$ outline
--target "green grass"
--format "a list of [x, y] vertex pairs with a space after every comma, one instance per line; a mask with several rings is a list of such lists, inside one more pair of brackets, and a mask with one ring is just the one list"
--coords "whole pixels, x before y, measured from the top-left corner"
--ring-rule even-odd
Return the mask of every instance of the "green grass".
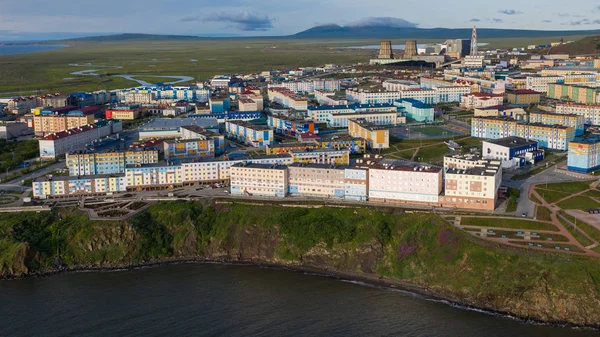
[[539, 205], [543, 204], [542, 203], [542, 201], [538, 199], [535, 195], [532, 194], [530, 199], [535, 203]]
[[600, 207], [600, 204], [588, 197], [582, 196], [574, 196], [559, 203], [556, 205], [562, 209], [573, 209], [586, 210], [598, 208]]
[[583, 195], [594, 198], [599, 199], [600, 199], [600, 191], [596, 190], [595, 188], [584, 193]]
[[431, 137], [445, 136], [449, 136], [450, 137], [455, 134], [456, 134], [454, 131], [440, 127], [434, 126], [426, 126], [422, 127], [416, 127], [411, 129]]
[[446, 154], [450, 153], [450, 150], [444, 145], [442, 146], [433, 146], [421, 148], [415, 156], [415, 160], [429, 163], [434, 164], [443, 164], [443, 159]]
[[572, 182], [556, 183], [542, 184], [538, 185], [538, 187], [549, 190], [556, 191], [573, 194], [581, 192], [590, 188], [590, 184], [595, 181], [581, 181], [579, 182]]
[[600, 231], [594, 227], [580, 220], [575, 221], [576, 219], [572, 216], [566, 213], [567, 212], [560, 211], [559, 213], [573, 224], [576, 224], [577, 228], [583, 231], [591, 238], [597, 242], [600, 243]]
[[[550, 241], [546, 241], [548, 242], [530, 242], [535, 245], [540, 244], [542, 245], [542, 248], [553, 249], [557, 246], [561, 248], [560, 250], [556, 250], [556, 252], [564, 251], [564, 248], [568, 248], [570, 252], [577, 252], [581, 253], [585, 251], [576, 246], [560, 243], [554, 243]], [[525, 242], [511, 241], [508, 242], [510, 243], [529, 247], [529, 243]]]
[[544, 221], [552, 221], [551, 216], [551, 212], [548, 208], [544, 207], [537, 207], [536, 218], [537, 220]]
[[581, 245], [585, 247], [591, 245], [593, 242], [586, 237], [577, 230], [570, 224], [564, 220], [563, 219], [563, 218], [559, 216], [558, 219], [563, 226]]
[[515, 212], [517, 209], [518, 203], [517, 205], [517, 200], [520, 196], [520, 190], [515, 188], [509, 188], [508, 192], [509, 198], [507, 203], [506, 212]]
[[552, 204], [558, 201], [568, 197], [573, 194], [569, 193], [565, 193], [556, 191], [547, 190], [537, 187], [535, 189], [538, 193], [547, 203]]
[[506, 228], [528, 230], [540, 230], [559, 231], [554, 225], [534, 221], [530, 221], [519, 219], [490, 218], [470, 218], [462, 217], [460, 226], [490, 227], [488, 228]]

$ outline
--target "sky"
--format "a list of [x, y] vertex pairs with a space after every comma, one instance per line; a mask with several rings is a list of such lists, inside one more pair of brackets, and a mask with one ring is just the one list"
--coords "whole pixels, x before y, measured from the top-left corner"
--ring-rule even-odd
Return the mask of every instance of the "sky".
[[51, 0], [0, 0], [0, 41], [21, 38], [49, 37], [59, 31], [75, 35], [97, 35], [103, 33], [135, 33], [222, 36], [273, 36], [293, 34], [317, 25], [329, 24], [350, 25], [381, 17], [402, 19], [389, 21], [396, 24], [428, 28], [438, 27], [451, 28], [462, 28], [474, 26], [489, 28], [541, 29], [546, 30], [577, 30], [600, 29], [600, 2], [596, 0], [505, 0], [501, 1], [463, 0], [458, 1], [438, 0], [265, 0], [143, 0]]

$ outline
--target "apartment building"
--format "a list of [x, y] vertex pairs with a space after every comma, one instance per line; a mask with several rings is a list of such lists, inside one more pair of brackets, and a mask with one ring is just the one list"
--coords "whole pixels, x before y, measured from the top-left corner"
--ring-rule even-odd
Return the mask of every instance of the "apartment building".
[[321, 79], [323, 80], [303, 81], [297, 81], [283, 82], [269, 85], [268, 88], [284, 88], [294, 93], [312, 93], [316, 90], [336, 91], [340, 91], [340, 81], [333, 79]]
[[83, 151], [70, 153], [66, 154], [66, 164], [69, 170], [69, 176], [75, 176], [100, 175], [124, 173], [127, 165], [137, 165], [154, 163], [158, 163], [159, 158], [159, 154], [157, 150], [145, 150], [120, 151], [116, 151], [99, 153], [88, 153]]
[[456, 154], [451, 156], [446, 156], [444, 160], [445, 177], [444, 182], [444, 195], [440, 197], [439, 203], [442, 207], [453, 208], [485, 210], [494, 211], [498, 198], [498, 190], [502, 181], [502, 173], [501, 162], [498, 160], [493, 160], [483, 159], [477, 156]]
[[353, 102], [357, 102], [361, 104], [393, 104], [394, 101], [408, 98], [416, 100], [426, 104], [435, 104], [449, 102], [461, 102], [462, 96], [471, 92], [471, 88], [467, 86], [447, 86], [445, 87], [439, 87], [431, 89], [407, 90], [392, 92], [372, 92], [354, 89], [348, 89], [346, 92], [347, 99]]
[[548, 89], [548, 85], [551, 83], [574, 84], [588, 86], [596, 86], [596, 74], [589, 74], [566, 74], [550, 76], [528, 76], [526, 89], [533, 90], [542, 93], [546, 93]]
[[382, 83], [382, 85], [386, 91], [394, 91], [413, 90], [417, 90], [421, 88], [420, 84], [416, 82], [408, 80], [387, 80]]
[[443, 186], [443, 172], [442, 168], [408, 161], [385, 159], [378, 155], [365, 155], [365, 158], [357, 159], [356, 168], [367, 168], [369, 173], [368, 184], [370, 201], [389, 203], [401, 203], [416, 204], [437, 205]]
[[484, 159], [500, 160], [503, 168], [517, 168], [535, 164], [539, 161], [544, 159], [544, 150], [540, 150], [537, 141], [536, 141], [514, 136], [492, 140], [484, 140], [482, 143], [482, 155]]
[[242, 121], [226, 121], [225, 126], [225, 136], [236, 140], [248, 145], [255, 147], [260, 147], [274, 144], [274, 137], [273, 130], [266, 127]]
[[14, 114], [24, 114], [30, 112], [30, 110], [38, 106], [38, 102], [37, 97], [33, 96], [27, 97], [19, 97], [12, 99], [8, 101], [6, 109], [9, 113]]
[[208, 130], [196, 125], [190, 125], [186, 126], [181, 126], [180, 131], [181, 139], [186, 140], [212, 140], [214, 144], [214, 152], [217, 156], [225, 152], [225, 144], [224, 135], [214, 132]]
[[312, 120], [316, 123], [326, 123], [330, 120], [332, 115], [347, 114], [352, 114], [370, 112], [398, 112], [398, 107], [392, 104], [351, 104], [349, 105], [341, 105], [327, 106], [309, 107], [306, 114], [307, 118]]
[[317, 134], [319, 133], [318, 126], [315, 122], [311, 120], [299, 119], [282, 115], [269, 115], [267, 121], [268, 127], [273, 129], [277, 133], [283, 134], [291, 136], [296, 136], [299, 134], [308, 133]]
[[560, 125], [575, 128], [575, 136], [583, 135], [584, 131], [584, 120], [582, 116], [575, 114], [561, 114], [546, 112], [537, 111], [535, 112], [531, 112], [529, 116], [529, 123], [539, 123], [549, 125]]
[[578, 115], [583, 117], [583, 123], [585, 124], [599, 126], [600, 124], [600, 105], [574, 104], [576, 103], [557, 103], [556, 106], [556, 114], [566, 114], [568, 115], [573, 114]]
[[32, 133], [28, 127], [27, 123], [19, 122], [0, 122], [0, 139], [5, 140], [9, 140], [16, 139], [22, 136], [27, 135]]
[[101, 175], [79, 176], [61, 176], [49, 178], [40, 177], [35, 179], [32, 184], [33, 199], [45, 199], [55, 197], [71, 197], [83, 195], [106, 195], [114, 193], [125, 192], [127, 185], [126, 177], [123, 173], [118, 175]]
[[596, 170], [600, 168], [600, 136], [594, 134], [587, 137], [576, 138], [568, 144], [569, 146], [567, 166], [568, 170], [583, 173], [588, 173]]
[[85, 149], [85, 146], [91, 144], [95, 141], [112, 134], [122, 131], [122, 122], [115, 120], [109, 120], [105, 121], [100, 121], [93, 124], [84, 125], [77, 128], [70, 129], [63, 131], [49, 134], [39, 140], [39, 145], [40, 157], [43, 159], [52, 159], [68, 153]]
[[367, 201], [368, 199], [369, 186], [368, 181], [369, 176], [368, 169], [351, 167], [349, 167], [344, 170], [344, 198], [347, 200], [363, 201]]
[[344, 95], [340, 95], [335, 92], [331, 91], [319, 90], [315, 90], [314, 93], [315, 98], [321, 106], [322, 105], [334, 106], [339, 105], [348, 105], [348, 101]]
[[155, 94], [151, 92], [129, 92], [124, 95], [124, 102], [128, 103], [129, 104], [150, 104], [154, 102], [155, 102], [156, 98]]
[[127, 181], [127, 189], [139, 191], [166, 188], [171, 188], [182, 185], [181, 166], [179, 165], [172, 165], [160, 162], [158, 163], [139, 165], [128, 165], [125, 170], [125, 174]]
[[259, 111], [258, 105], [257, 102], [249, 98], [240, 98], [238, 101], [238, 105], [239, 111], [245, 112], [248, 111]]
[[381, 126], [376, 125], [364, 119], [361, 118], [349, 120], [348, 128], [348, 132], [350, 136], [355, 137], [362, 138], [367, 140], [368, 147], [371, 149], [385, 149], [389, 148], [389, 130]]
[[350, 159], [350, 149], [335, 149], [321, 148], [318, 149], [291, 150], [289, 153], [292, 157], [294, 163], [315, 164], [342, 165], [349, 165]]
[[163, 143], [163, 151], [165, 160], [170, 161], [179, 161], [189, 159], [193, 159], [214, 158], [215, 154], [215, 142], [211, 139], [181, 139], [179, 140], [165, 140]]
[[417, 100], [408, 98], [394, 101], [394, 106], [398, 107], [398, 111], [402, 113], [404, 117], [409, 118], [418, 122], [430, 122], [435, 120], [435, 113], [434, 108]]
[[506, 99], [508, 104], [519, 105], [540, 104], [541, 94], [542, 93], [527, 89], [521, 89], [519, 90], [510, 90], [506, 91]]
[[106, 110], [105, 111], [105, 117], [108, 119], [112, 119], [110, 118], [121, 120], [134, 120], [141, 117], [141, 110], [139, 109], [108, 109]]
[[560, 100], [569, 100], [575, 103], [586, 104], [600, 104], [600, 88], [582, 86], [556, 83], [548, 84], [548, 89], [547, 94], [548, 98]]
[[325, 164], [315, 164], [295, 163], [288, 166], [289, 178], [289, 194], [293, 196], [301, 196], [327, 198], [343, 198], [345, 194], [345, 167]]
[[495, 117], [474, 117], [471, 121], [471, 136], [478, 138], [496, 139], [514, 136], [538, 141], [540, 145], [546, 148], [560, 150], [567, 150], [568, 142], [575, 138], [575, 128], [558, 125], [550, 125], [535, 123], [524, 123], [518, 122], [511, 118]]
[[362, 112], [358, 113], [336, 114], [330, 114], [327, 118], [327, 123], [330, 128], [347, 128], [349, 125], [349, 121], [355, 119], [362, 119], [374, 125], [384, 126], [386, 125], [391, 126], [406, 123], [406, 118], [399, 113], [395, 112]]
[[474, 117], [507, 117], [512, 118], [518, 121], [527, 121], [528, 118], [527, 113], [523, 108], [510, 106], [498, 105], [500, 106], [495, 106], [483, 108], [476, 108], [474, 111]]
[[33, 118], [34, 134], [41, 136], [51, 133], [55, 133], [80, 127], [89, 124], [93, 124], [95, 120], [95, 116], [92, 114], [66, 114], [62, 115], [48, 114], [42, 114], [38, 115], [34, 115]]
[[497, 106], [502, 104], [504, 100], [504, 96], [500, 94], [491, 94], [481, 93], [477, 92], [464, 95], [461, 100], [460, 107], [464, 108], [469, 110], [479, 108], [483, 108]]
[[280, 165], [239, 163], [230, 167], [230, 180], [231, 188], [230, 190], [232, 195], [264, 196], [269, 197], [285, 197], [288, 190], [288, 167]]
[[284, 88], [272, 88], [274, 87], [268, 89], [268, 96], [269, 100], [280, 104], [284, 107], [294, 109], [300, 111], [306, 111], [308, 108], [308, 99], [297, 95], [293, 92], [288, 89]]

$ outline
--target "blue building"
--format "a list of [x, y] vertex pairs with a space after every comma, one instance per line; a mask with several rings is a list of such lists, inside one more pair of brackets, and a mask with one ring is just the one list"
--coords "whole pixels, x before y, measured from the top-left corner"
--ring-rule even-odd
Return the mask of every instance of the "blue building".
[[593, 135], [586, 137], [575, 138], [573, 141], [569, 142], [568, 157], [568, 170], [577, 172], [586, 173], [600, 169], [600, 135], [591, 134]]
[[539, 161], [544, 159], [544, 151], [539, 149], [538, 141], [513, 136], [491, 140], [486, 140], [482, 142], [482, 158], [489, 159], [501, 160], [503, 168], [517, 168], [536, 163]]
[[433, 107], [414, 99], [401, 99], [395, 101], [394, 104], [396, 107], [401, 108], [404, 116], [419, 122], [433, 122], [435, 119], [435, 112]]

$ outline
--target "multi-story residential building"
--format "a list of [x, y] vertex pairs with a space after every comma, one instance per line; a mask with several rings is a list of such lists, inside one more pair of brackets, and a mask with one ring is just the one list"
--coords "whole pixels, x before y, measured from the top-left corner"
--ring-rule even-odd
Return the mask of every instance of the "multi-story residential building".
[[289, 176], [289, 194], [293, 196], [304, 196], [328, 198], [343, 198], [345, 194], [345, 167], [325, 164], [313, 164], [295, 163], [288, 166]]
[[468, 68], [483, 68], [484, 61], [485, 57], [484, 56], [474, 55], [467, 55], [462, 61], [462, 66]]
[[387, 80], [382, 83], [382, 85], [386, 91], [392, 91], [413, 90], [417, 90], [421, 88], [420, 84], [416, 82], [407, 80]]
[[523, 108], [510, 106], [499, 105], [485, 108], [476, 108], [474, 111], [474, 117], [507, 117], [512, 118], [518, 121], [527, 121], [527, 112]]
[[296, 150], [297, 151], [301, 151], [318, 149], [322, 148], [318, 141], [314, 140], [312, 141], [302, 142], [286, 143], [282, 143], [278, 144], [270, 145], [266, 147], [266, 154], [269, 155], [279, 154], [283, 155], [284, 154], [288, 154], [292, 151]]
[[30, 96], [28, 97], [19, 97], [12, 99], [8, 101], [6, 109], [9, 113], [14, 114], [24, 114], [30, 112], [30, 110], [38, 106], [38, 99], [34, 96]]
[[181, 165], [173, 165], [158, 162], [160, 163], [137, 165], [128, 165], [125, 170], [125, 174], [127, 179], [127, 190], [143, 190], [150, 189], [171, 188], [176, 186], [180, 186], [183, 182], [181, 172]]
[[124, 95], [124, 102], [128, 103], [129, 104], [150, 104], [154, 102], [155, 102], [156, 98], [155, 94], [151, 92], [129, 92]]
[[294, 93], [312, 93], [316, 90], [339, 91], [340, 89], [340, 81], [333, 79], [320, 79], [322, 80], [304, 81], [299, 81], [283, 82], [275, 84], [270, 84], [268, 87], [269, 89], [274, 88], [284, 88]]
[[341, 105], [348, 105], [348, 101], [344, 95], [340, 95], [335, 92], [331, 91], [319, 90], [315, 90], [314, 93], [315, 98], [321, 106], [322, 105], [334, 106]]
[[496, 80], [495, 78], [489, 79], [480, 77], [478, 73], [477, 76], [463, 76], [451, 73], [444, 73], [444, 79], [453, 81], [454, 86], [458, 86], [469, 87], [471, 92], [480, 92], [488, 94], [503, 94], [506, 89], [506, 82], [502, 80]]
[[240, 98], [238, 101], [238, 105], [239, 111], [245, 112], [248, 111], [259, 111], [258, 105], [257, 102], [252, 99], [248, 98]]
[[188, 140], [212, 140], [214, 144], [214, 153], [217, 155], [224, 153], [225, 149], [225, 143], [224, 136], [220, 134], [213, 132], [196, 125], [191, 125], [187, 126], [181, 126], [180, 129], [181, 139]]
[[78, 111], [76, 110], [64, 115], [46, 114], [34, 115], [33, 119], [34, 133], [41, 136], [51, 133], [55, 133], [83, 126], [89, 124], [93, 124], [95, 120], [95, 116], [92, 114], [81, 114], [71, 113]]
[[67, 153], [82, 150], [88, 145], [101, 138], [122, 130], [122, 122], [115, 120], [109, 120], [105, 121], [100, 121], [93, 124], [84, 125], [79, 127], [55, 133], [48, 134], [43, 138], [39, 140], [39, 144], [40, 158], [45, 159], [55, 158]]
[[533, 90], [542, 93], [546, 93], [548, 89], [548, 84], [553, 83], [570, 84], [574, 84], [588, 86], [596, 86], [596, 74], [592, 73], [586, 73], [582, 74], [566, 74], [550, 76], [527, 76], [527, 84], [526, 89]]
[[42, 96], [38, 96], [37, 99], [37, 105], [41, 107], [51, 107], [58, 108], [63, 107], [68, 105], [68, 95], [64, 94], [56, 93], [54, 94], [47, 94]]
[[395, 112], [360, 112], [362, 113], [340, 114], [329, 114], [327, 122], [328, 126], [332, 128], [344, 128], [348, 127], [350, 120], [355, 119], [362, 119], [375, 125], [391, 125], [406, 124], [406, 118], [399, 113]]
[[223, 75], [218, 75], [213, 77], [210, 81], [210, 86], [214, 88], [226, 88], [230, 85], [232, 80], [231, 76]]
[[436, 205], [438, 204], [443, 185], [443, 172], [442, 168], [413, 162], [387, 159], [377, 155], [366, 155], [361, 159], [357, 159], [356, 167], [361, 168], [367, 168], [369, 173], [368, 181], [369, 195], [369, 201], [389, 203], [402, 203]]
[[284, 107], [294, 109], [300, 111], [306, 111], [308, 108], [308, 99], [303, 97], [299, 96], [293, 92], [288, 89], [284, 88], [268, 88], [268, 98], [272, 101], [280, 104]]
[[344, 195], [345, 199], [349, 200], [364, 201], [368, 200], [368, 194], [369, 190], [368, 183], [369, 174], [368, 169], [351, 167], [344, 169]]
[[330, 120], [332, 115], [365, 113], [368, 112], [398, 112], [398, 107], [391, 104], [352, 104], [350, 105], [344, 105], [309, 107], [306, 114], [308, 118], [312, 120], [316, 123], [326, 123]]
[[551, 149], [563, 150], [567, 150], [568, 142], [574, 139], [575, 135], [575, 128], [557, 125], [548, 125], [536, 123], [520, 123], [511, 118], [493, 117], [474, 117], [471, 121], [471, 136], [478, 138], [496, 139], [515, 136], [538, 141], [541, 146]]
[[560, 100], [566, 99], [575, 102], [573, 103], [592, 104], [596, 104], [600, 103], [600, 88], [580, 86], [576, 85], [562, 84], [556, 83], [552, 83], [548, 85], [547, 97], [550, 98]]
[[134, 120], [140, 117], [141, 117], [141, 110], [139, 109], [120, 109], [116, 108], [118, 109], [109, 109], [105, 110], [105, 116], [107, 119], [130, 120]]
[[231, 108], [231, 101], [230, 97], [226, 96], [227, 95], [220, 93], [222, 94], [219, 94], [211, 95], [209, 99], [209, 105], [211, 113], [223, 113], [227, 111]]
[[164, 150], [163, 149], [165, 161], [179, 161], [187, 159], [193, 159], [214, 158], [215, 154], [215, 142], [211, 139], [185, 139], [181, 140], [166, 140], [163, 142]]
[[550, 125], [560, 125], [575, 128], [575, 136], [583, 135], [584, 131], [584, 120], [582, 116], [575, 114], [561, 114], [545, 112], [535, 111], [537, 112], [531, 112], [529, 116], [529, 123], [538, 123]]
[[309, 132], [313, 134], [319, 134], [318, 125], [314, 121], [294, 118], [282, 115], [269, 115], [267, 122], [268, 127], [273, 128], [276, 133], [279, 133], [292, 136]]
[[69, 170], [69, 175], [74, 176], [113, 174], [124, 173], [127, 165], [137, 165], [153, 163], [158, 163], [159, 158], [159, 154], [157, 150], [145, 150], [140, 150], [103, 152], [99, 153], [75, 152], [66, 154], [66, 164]]
[[274, 144], [274, 139], [273, 130], [266, 127], [242, 121], [227, 121], [225, 124], [225, 135], [230, 138], [234, 139], [248, 145], [256, 147], [260, 147]]
[[481, 159], [479, 156], [455, 154], [446, 156], [444, 160], [444, 166], [445, 170], [444, 177], [444, 194], [439, 200], [442, 207], [486, 210], [493, 211], [498, 199], [498, 192], [502, 179], [502, 173], [501, 162], [498, 160]]
[[[489, 159], [500, 160], [503, 168], [517, 168], [536, 163], [539, 161], [544, 159], [544, 151], [539, 149], [537, 141], [527, 139], [519, 137], [512, 136], [493, 140], [484, 140], [482, 143], [482, 155], [484, 159]], [[455, 167], [459, 169], [463, 167]]]
[[237, 195], [260, 196], [275, 197], [285, 197], [288, 190], [288, 167], [280, 165], [239, 163], [230, 167], [230, 173], [231, 195]]
[[361, 118], [349, 120], [348, 129], [349, 136], [362, 138], [367, 140], [368, 147], [371, 149], [385, 149], [389, 148], [389, 130], [381, 126], [376, 125]]
[[34, 199], [45, 199], [55, 197], [74, 197], [84, 195], [105, 195], [114, 193], [125, 192], [127, 187], [127, 179], [123, 173], [118, 175], [101, 175], [79, 176], [61, 176], [49, 178], [37, 178], [32, 182], [33, 192]]
[[508, 104], [521, 105], [539, 104], [541, 97], [540, 93], [532, 90], [526, 89], [522, 89], [518, 90], [512, 90], [506, 91], [506, 97]]
[[398, 107], [399, 112], [401, 112], [405, 117], [409, 118], [418, 122], [430, 122], [435, 120], [435, 113], [434, 108], [417, 100], [408, 98], [394, 101], [394, 106]]
[[587, 137], [576, 138], [569, 143], [568, 160], [567, 168], [572, 171], [586, 173], [594, 171], [600, 168], [600, 135], [591, 135]]
[[563, 103], [556, 104], [556, 114], [575, 114], [583, 117], [584, 124], [593, 125], [600, 125], [600, 105], [575, 104], [571, 103], [563, 104]]
[[28, 127], [27, 123], [21, 122], [0, 122], [0, 139], [7, 140], [11, 140], [32, 133]]
[[483, 108], [495, 106], [502, 105], [504, 98], [504, 96], [500, 94], [489, 94], [476, 92], [464, 95], [461, 100], [460, 107], [471, 110], [469, 109]]
[[333, 149], [321, 148], [319, 149], [315, 149], [293, 150], [289, 152], [292, 157], [294, 163], [317, 164], [342, 165], [349, 165], [350, 159], [350, 149]]
[[320, 137], [316, 142], [321, 148], [336, 149], [336, 150], [345, 149], [349, 149], [352, 154], [360, 154], [366, 152], [367, 143], [366, 139], [355, 137], [345, 134], [335, 134], [331, 135], [321, 135]]
[[448, 102], [461, 102], [462, 96], [471, 92], [470, 86], [448, 86], [446, 87], [439, 87], [431, 89], [410, 90], [406, 90], [394, 92], [371, 92], [353, 89], [348, 89], [346, 92], [347, 99], [353, 102], [357, 102], [361, 104], [393, 104], [394, 101], [401, 99], [410, 98], [428, 104], [434, 104]]

